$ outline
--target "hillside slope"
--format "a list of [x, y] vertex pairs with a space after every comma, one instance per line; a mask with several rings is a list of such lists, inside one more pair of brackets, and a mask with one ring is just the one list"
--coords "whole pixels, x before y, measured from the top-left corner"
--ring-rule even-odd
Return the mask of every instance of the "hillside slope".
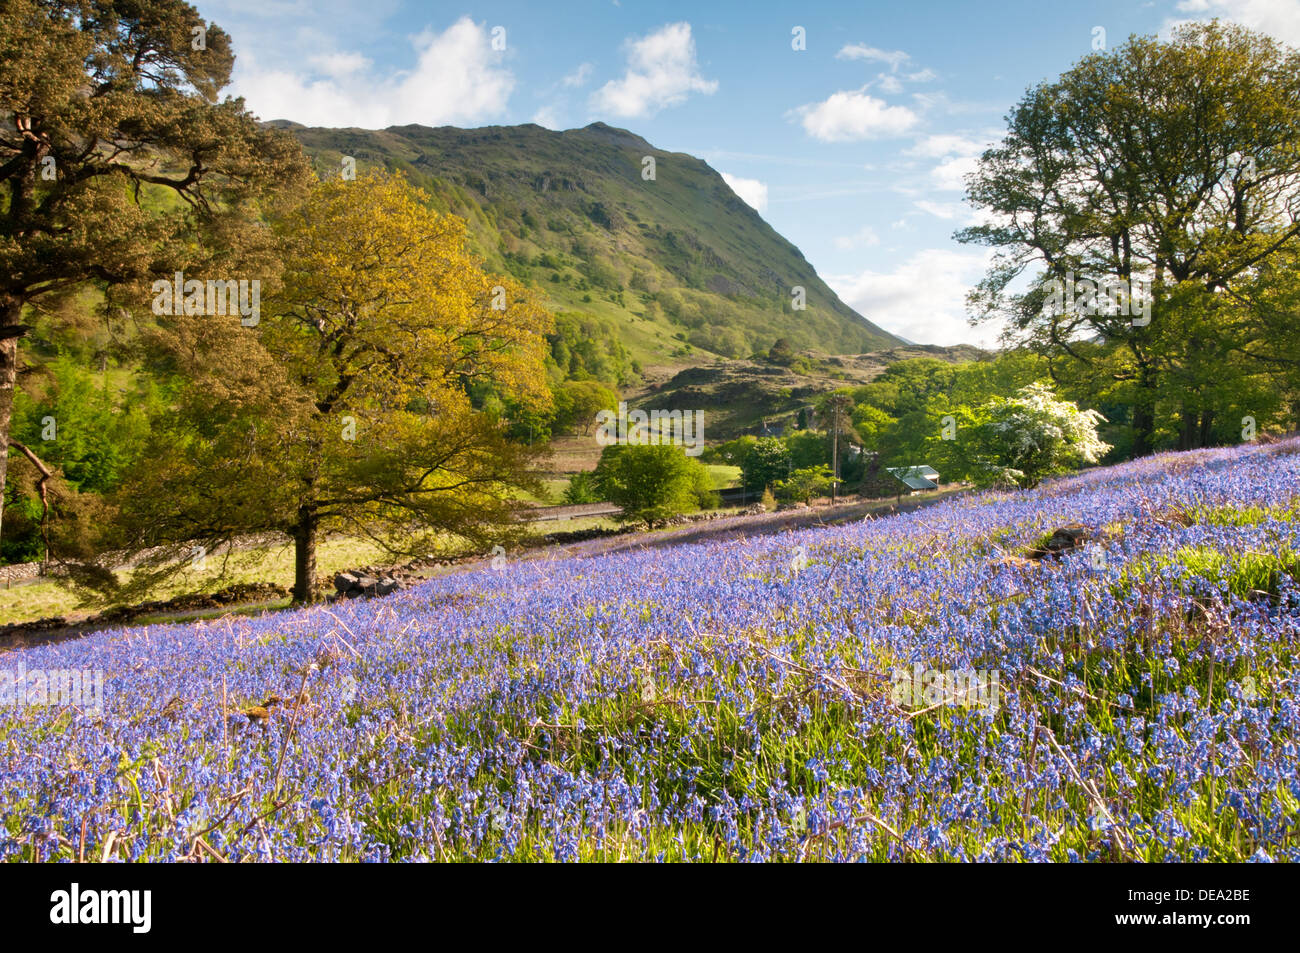
[[[693, 156], [662, 151], [635, 134], [600, 123], [558, 133], [533, 124], [466, 129], [412, 125], [379, 130], [310, 128], [279, 122], [297, 136], [323, 175], [339, 170], [342, 156], [353, 156], [359, 169], [379, 165], [400, 169], [434, 196], [434, 203], [469, 220], [473, 244], [492, 269], [508, 271], [545, 292], [555, 310], [605, 319], [641, 363], [687, 363], [695, 350], [742, 358], [784, 336], [796, 347], [836, 354], [866, 352], [903, 343], [847, 307], [824, 282], [801, 253], [737, 196], [713, 168]], [[792, 288], [805, 288], [807, 310], [792, 311]], [[654, 180], [642, 178], [646, 156], [655, 158]]]
[[951, 346], [911, 345], [857, 355], [839, 355], [794, 367], [784, 367], [765, 362], [730, 360], [688, 368], [663, 376], [649, 375], [645, 386], [627, 394], [630, 405], [641, 409], [682, 410], [708, 409], [710, 442], [727, 440], [745, 433], [778, 432], [794, 426], [798, 411], [813, 404], [825, 392], [867, 383], [877, 378], [891, 363], [920, 358], [933, 358], [956, 363], [988, 359], [990, 353], [970, 345]]
[[[0, 861], [187, 858], [200, 823], [223, 861], [478, 860], [1193, 861], [1296, 860], [1298, 700], [1300, 440], [1157, 456], [1052, 481], [1033, 491], [957, 497], [910, 513], [797, 532], [557, 559], [492, 561], [391, 596], [244, 618], [101, 633], [12, 653], [27, 671], [101, 672], [101, 689], [80, 703], [0, 708], [0, 732], [14, 756], [0, 783]], [[1055, 557], [1023, 558], [1047, 533], [1073, 524], [1088, 541]], [[41, 839], [27, 832], [34, 814], [44, 825]], [[147, 796], [165, 778], [172, 797]]]

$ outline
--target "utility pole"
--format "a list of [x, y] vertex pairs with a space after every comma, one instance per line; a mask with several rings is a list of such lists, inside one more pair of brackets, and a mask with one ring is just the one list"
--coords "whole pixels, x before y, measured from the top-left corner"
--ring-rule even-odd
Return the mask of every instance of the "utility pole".
[[832, 394], [828, 400], [828, 405], [832, 414], [832, 442], [833, 446], [832, 467], [832, 504], [837, 503], [838, 493], [838, 486], [840, 473], [838, 447], [840, 427], [840, 417], [842, 410], [846, 409], [850, 402], [850, 398], [843, 394]]
[[833, 447], [832, 470], [832, 505], [836, 505], [839, 476], [838, 446], [839, 426], [839, 418], [838, 405], [832, 402], [832, 428], [833, 432], [832, 439]]

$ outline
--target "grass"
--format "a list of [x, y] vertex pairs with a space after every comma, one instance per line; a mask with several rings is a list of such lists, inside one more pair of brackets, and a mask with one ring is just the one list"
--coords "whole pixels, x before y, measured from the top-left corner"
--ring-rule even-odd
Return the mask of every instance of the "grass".
[[[220, 558], [209, 555], [206, 571], [187, 569], [171, 583], [150, 596], [151, 600], [163, 600], [184, 594], [217, 591], [236, 584], [271, 583], [287, 587], [292, 586], [294, 573], [292, 545], [282, 544], [245, 550], [233, 557], [224, 579], [220, 574]], [[43, 618], [91, 615], [104, 609], [107, 605], [83, 605], [76, 594], [55, 581], [44, 580], [0, 590], [0, 625], [32, 621]], [[397, 561], [381, 547], [368, 540], [351, 537], [333, 537], [322, 543], [317, 552], [317, 574], [328, 575], [365, 565], [388, 565]], [[617, 528], [618, 522], [605, 517], [582, 517], [532, 524], [531, 531], [535, 537], [558, 533]], [[237, 611], [224, 607], [219, 610], [165, 615], [169, 619], [194, 619]], [[285, 601], [242, 607], [251, 611], [288, 605]], [[141, 624], [164, 616], [140, 618]], [[118, 575], [126, 579], [131, 572], [125, 571]]]
[[742, 473], [740, 466], [714, 464], [704, 465], [711, 478], [713, 489], [718, 490], [739, 486]]
[[1208, 585], [1244, 600], [1262, 597], [1276, 598], [1279, 594], [1283, 577], [1300, 580], [1300, 554], [1286, 546], [1271, 552], [1252, 551], [1239, 554], [1231, 554], [1206, 546], [1181, 547], [1172, 554], [1154, 557], [1140, 562], [1126, 571], [1119, 584], [1119, 592], [1148, 583], [1155, 577], [1171, 571], [1180, 588], [1187, 588], [1194, 580], [1203, 588]]
[[[258, 583], [273, 583], [288, 587], [293, 583], [293, 551], [290, 543], [243, 551], [233, 555], [225, 577], [221, 577], [221, 558], [209, 555], [204, 571], [190, 567], [153, 595], [152, 599], [162, 600], [184, 594], [215, 591], [237, 584]], [[53, 581], [40, 581], [0, 592], [0, 624], [27, 621], [46, 617], [93, 613], [105, 607], [81, 604], [76, 594]], [[349, 537], [337, 537], [324, 541], [317, 550], [318, 573], [330, 574], [363, 565], [392, 562], [379, 546], [368, 541]], [[118, 574], [124, 579], [130, 576], [130, 570]]]
[[512, 498], [519, 501], [543, 505], [560, 505], [564, 503], [563, 495], [570, 482], [570, 477], [560, 477], [546, 478], [541, 481], [543, 488], [541, 493], [537, 494], [521, 491], [514, 494]]
[[1253, 526], [1272, 521], [1287, 522], [1300, 521], [1300, 505], [1294, 502], [1284, 506], [1277, 505], [1267, 506], [1236, 506], [1232, 505], [1196, 506], [1181, 511], [1192, 523], [1220, 527], [1240, 527]]

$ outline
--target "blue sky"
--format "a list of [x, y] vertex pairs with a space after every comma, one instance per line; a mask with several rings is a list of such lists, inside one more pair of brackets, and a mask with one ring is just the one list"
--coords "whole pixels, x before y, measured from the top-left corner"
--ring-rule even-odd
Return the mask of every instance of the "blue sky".
[[[312, 125], [378, 127], [409, 123], [468, 126], [533, 122], [561, 130], [599, 120], [630, 129], [662, 149], [699, 155], [729, 178], [733, 188], [800, 249], [842, 298], [878, 324], [919, 343], [992, 343], [996, 327], [967, 325], [963, 296], [984, 270], [985, 251], [954, 242], [952, 232], [974, 220], [960, 183], [981, 149], [998, 138], [1007, 112], [1031, 84], [1054, 78], [1101, 41], [1114, 48], [1132, 33], [1164, 35], [1175, 22], [1219, 15], [1300, 46], [1300, 0], [1149, 0], [1145, 2], [1001, 2], [698, 3], [603, 0], [557, 4], [533, 2], [406, 3], [395, 0], [194, 0], [202, 13], [232, 34], [238, 58], [233, 89], [264, 119], [286, 118]], [[794, 50], [794, 27], [803, 27], [805, 50]]]

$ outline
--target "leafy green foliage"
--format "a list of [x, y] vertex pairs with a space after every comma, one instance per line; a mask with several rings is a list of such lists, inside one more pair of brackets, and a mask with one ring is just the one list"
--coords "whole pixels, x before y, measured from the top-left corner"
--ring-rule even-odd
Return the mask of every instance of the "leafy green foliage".
[[616, 444], [605, 448], [594, 474], [602, 496], [624, 509], [620, 519], [627, 522], [642, 521], [654, 527], [679, 514], [693, 512], [703, 507], [716, 505], [717, 497], [707, 470], [698, 460], [687, 456], [681, 446], [670, 444]]
[[[272, 283], [277, 270], [267, 230], [249, 226], [273, 201], [294, 198], [308, 170], [300, 147], [282, 132], [259, 124], [240, 99], [218, 97], [228, 83], [234, 59], [228, 35], [181, 0], [66, 2], [62, 0], [11, 0], [0, 17], [0, 122], [7, 131], [0, 139], [0, 421], [0, 447], [8, 441], [18, 366], [18, 342], [29, 330], [23, 315], [28, 306], [90, 281], [106, 286], [121, 306], [142, 310], [149, 278], [185, 269], [191, 278], [253, 273]], [[0, 453], [0, 488], [3, 492], [10, 453]], [[201, 48], [193, 42], [197, 30], [205, 37]]]
[[632, 383], [639, 373], [634, 367], [627, 351], [619, 339], [617, 328], [611, 321], [588, 315], [564, 312], [556, 315], [554, 332], [547, 337], [550, 347], [549, 358], [558, 378], [584, 381], [589, 380], [600, 382], [612, 387], [621, 387]]
[[831, 489], [832, 475], [831, 468], [823, 463], [815, 466], [793, 470], [788, 479], [776, 481], [773, 487], [775, 498], [782, 501], [808, 502], [814, 498], [829, 494]]
[[556, 411], [555, 422], [558, 429], [590, 435], [595, 425], [597, 415], [604, 410], [617, 411], [618, 395], [614, 390], [595, 381], [566, 381], [556, 389], [554, 395]]
[[[107, 376], [94, 374], [78, 361], [65, 355], [44, 366], [50, 378], [42, 394], [35, 398], [20, 390], [16, 397], [12, 431], [13, 438], [35, 449], [46, 464], [60, 469], [63, 480], [78, 491], [104, 493], [117, 487], [126, 469], [139, 457], [149, 430], [151, 416], [160, 412], [163, 398], [158, 387], [147, 379], [132, 381], [124, 392], [114, 393], [108, 386]], [[54, 433], [53, 439], [44, 439], [47, 431]]]
[[601, 502], [603, 498], [598, 480], [594, 473], [580, 472], [572, 475], [563, 495], [564, 503], [572, 505], [587, 504]]
[[831, 463], [830, 439], [827, 434], [810, 430], [799, 430], [787, 435], [784, 440], [790, 455], [790, 465], [796, 469], [809, 468]]
[[373, 173], [320, 183], [303, 203], [275, 223], [287, 265], [281, 290], [267, 299], [256, 330], [197, 316], [178, 316], [158, 330], [156, 347], [180, 363], [188, 383], [173, 412], [151, 439], [148, 466], [138, 468], [121, 496], [123, 547], [161, 547], [147, 558], [163, 573], [175, 570], [175, 547], [202, 544], [211, 552], [240, 534], [276, 529], [294, 536], [298, 560], [294, 596], [300, 602], [313, 598], [317, 533], [352, 528], [404, 556], [429, 551], [448, 533], [470, 545], [485, 545], [513, 533], [511, 490], [537, 488], [528, 471], [533, 455], [499, 426], [497, 414], [475, 408], [469, 391], [485, 380], [526, 408], [547, 408], [543, 335], [551, 329], [550, 316], [516, 280], [483, 272], [465, 246], [463, 221], [429, 210], [424, 196], [398, 176]]
[[1079, 409], [1074, 403], [1058, 399], [1049, 383], [1039, 382], [1025, 387], [1009, 398], [996, 397], [980, 409], [966, 452], [972, 463], [972, 476], [981, 484], [1009, 484], [1025, 488], [1033, 488], [1046, 476], [1066, 472], [1083, 463], [1097, 463], [1109, 447], [1097, 436], [1096, 427], [1101, 418], [1096, 411]]
[[[361, 156], [362, 163], [405, 168], [413, 183], [427, 189], [436, 208], [460, 215], [469, 222], [472, 244], [490, 265], [546, 292], [556, 313], [606, 318], [634, 358], [664, 360], [690, 346], [733, 357], [745, 356], [785, 337], [793, 347], [854, 354], [897, 343], [896, 339], [858, 316], [833, 293], [799, 252], [731, 191], [717, 172], [695, 157], [661, 151], [630, 132], [595, 122], [586, 128], [554, 132], [533, 125], [468, 129], [410, 127], [377, 131], [314, 129], [288, 125], [322, 171], [337, 169], [339, 155]], [[806, 287], [808, 308], [792, 320], [791, 288]], [[641, 179], [641, 159], [648, 154], [656, 157], [658, 174], [654, 182]], [[627, 380], [594, 371], [592, 377], [622, 386]], [[685, 344], [674, 347], [668, 343], [678, 332]], [[567, 372], [565, 353], [555, 360]]]
[[752, 435], [743, 436], [706, 448], [700, 458], [702, 462], [739, 466], [743, 465], [746, 455], [758, 439]]
[[[1127, 449], [1138, 455], [1166, 445], [1185, 449], [1240, 440], [1248, 422], [1294, 427], [1300, 382], [1294, 341], [1300, 228], [1293, 211], [1300, 176], [1300, 52], [1259, 33], [1217, 20], [1179, 26], [1169, 40], [1135, 36], [1117, 50], [1090, 54], [1057, 80], [1032, 87], [1011, 114], [1005, 141], [985, 154], [972, 181], [969, 199], [997, 221], [959, 232], [959, 239], [998, 249], [973, 302], [983, 315], [1009, 318], [1009, 337], [1052, 359], [1055, 379], [1092, 391], [1091, 405], [1113, 401], [1126, 406]], [[1147, 284], [1143, 309], [1087, 308], [1053, 299], [1047, 284], [1071, 285], [1078, 279]], [[1028, 291], [1013, 293], [1016, 279], [1040, 268]]]
[[792, 465], [791, 452], [782, 439], [774, 437], [765, 437], [757, 439], [744, 456], [743, 465], [743, 478], [746, 489], [759, 492], [789, 475]]

